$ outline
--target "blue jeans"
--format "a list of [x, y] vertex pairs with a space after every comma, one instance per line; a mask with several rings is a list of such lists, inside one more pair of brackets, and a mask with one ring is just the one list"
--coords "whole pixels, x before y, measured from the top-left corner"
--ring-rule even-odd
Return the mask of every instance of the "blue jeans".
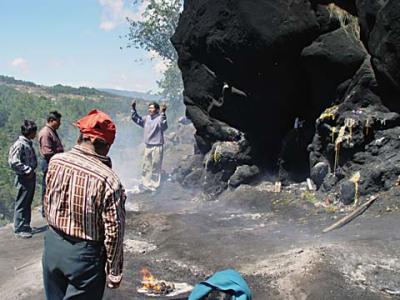
[[15, 202], [14, 219], [14, 232], [16, 233], [26, 231], [30, 231], [31, 213], [31, 206], [33, 201], [35, 190], [36, 182], [36, 178], [35, 174], [32, 178], [29, 178], [25, 175], [16, 175], [15, 180], [15, 185], [17, 189], [17, 194]]
[[105, 265], [106, 260], [104, 246], [102, 242], [93, 242], [67, 236], [54, 231], [51, 227], [46, 232], [44, 239], [44, 249], [42, 261], [44, 287], [47, 300], [68, 300], [72, 299], [77, 300], [98, 300], [102, 299], [106, 282]]

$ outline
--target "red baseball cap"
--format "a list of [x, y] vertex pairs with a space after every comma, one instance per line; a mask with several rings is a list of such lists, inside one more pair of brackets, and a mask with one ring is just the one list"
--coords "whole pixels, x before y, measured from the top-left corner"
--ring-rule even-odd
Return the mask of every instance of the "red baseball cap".
[[116, 131], [116, 127], [114, 123], [110, 117], [105, 113], [96, 109], [94, 109], [85, 116], [73, 124], [78, 127], [83, 135], [95, 138], [99, 138], [105, 140], [109, 145], [113, 144], [115, 137]]

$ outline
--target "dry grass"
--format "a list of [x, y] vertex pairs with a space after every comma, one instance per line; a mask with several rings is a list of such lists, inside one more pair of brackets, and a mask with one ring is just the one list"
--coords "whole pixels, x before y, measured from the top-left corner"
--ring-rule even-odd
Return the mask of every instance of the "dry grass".
[[332, 18], [334, 17], [338, 19], [341, 26], [345, 31], [347, 33], [353, 36], [355, 39], [360, 40], [360, 27], [357, 16], [354, 16], [345, 10], [332, 3], [327, 6], [327, 8], [330, 14], [331, 19]]

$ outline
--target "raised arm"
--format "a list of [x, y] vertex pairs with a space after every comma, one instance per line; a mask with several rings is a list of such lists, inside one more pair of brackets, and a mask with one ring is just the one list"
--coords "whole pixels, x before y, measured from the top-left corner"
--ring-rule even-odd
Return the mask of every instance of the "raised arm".
[[167, 106], [164, 104], [162, 104], [161, 107], [161, 128], [163, 131], [167, 130], [168, 127], [166, 115], [165, 113], [167, 109]]
[[132, 114], [131, 117], [133, 121], [134, 122], [140, 126], [143, 127], [145, 122], [141, 116], [137, 113], [136, 108], [136, 102], [134, 99], [131, 104], [131, 110]]

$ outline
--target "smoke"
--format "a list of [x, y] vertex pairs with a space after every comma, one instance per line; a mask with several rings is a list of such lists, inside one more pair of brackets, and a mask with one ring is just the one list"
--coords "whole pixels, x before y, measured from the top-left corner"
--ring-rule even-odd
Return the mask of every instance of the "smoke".
[[[130, 114], [122, 113], [117, 113], [113, 119], [116, 123], [117, 129], [117, 133], [115, 141], [110, 151], [109, 155], [112, 160], [114, 170], [120, 178], [125, 189], [132, 189], [140, 183], [144, 150], [143, 135], [143, 128], [140, 127], [131, 120]], [[183, 125], [178, 123], [178, 119], [168, 117], [168, 128], [164, 135], [165, 144], [164, 145], [164, 156], [162, 168], [164, 174], [168, 175], [178, 166], [184, 156], [194, 154], [194, 137], [195, 129], [192, 124]], [[145, 114], [143, 106], [139, 110], [140, 113]]]
[[143, 129], [133, 123], [130, 117], [121, 117], [116, 119], [117, 127], [117, 133], [114, 145], [112, 147], [109, 154], [112, 160], [114, 170], [118, 175], [122, 183], [125, 188], [131, 188], [133, 186], [138, 184], [141, 176], [141, 172], [143, 155]]

